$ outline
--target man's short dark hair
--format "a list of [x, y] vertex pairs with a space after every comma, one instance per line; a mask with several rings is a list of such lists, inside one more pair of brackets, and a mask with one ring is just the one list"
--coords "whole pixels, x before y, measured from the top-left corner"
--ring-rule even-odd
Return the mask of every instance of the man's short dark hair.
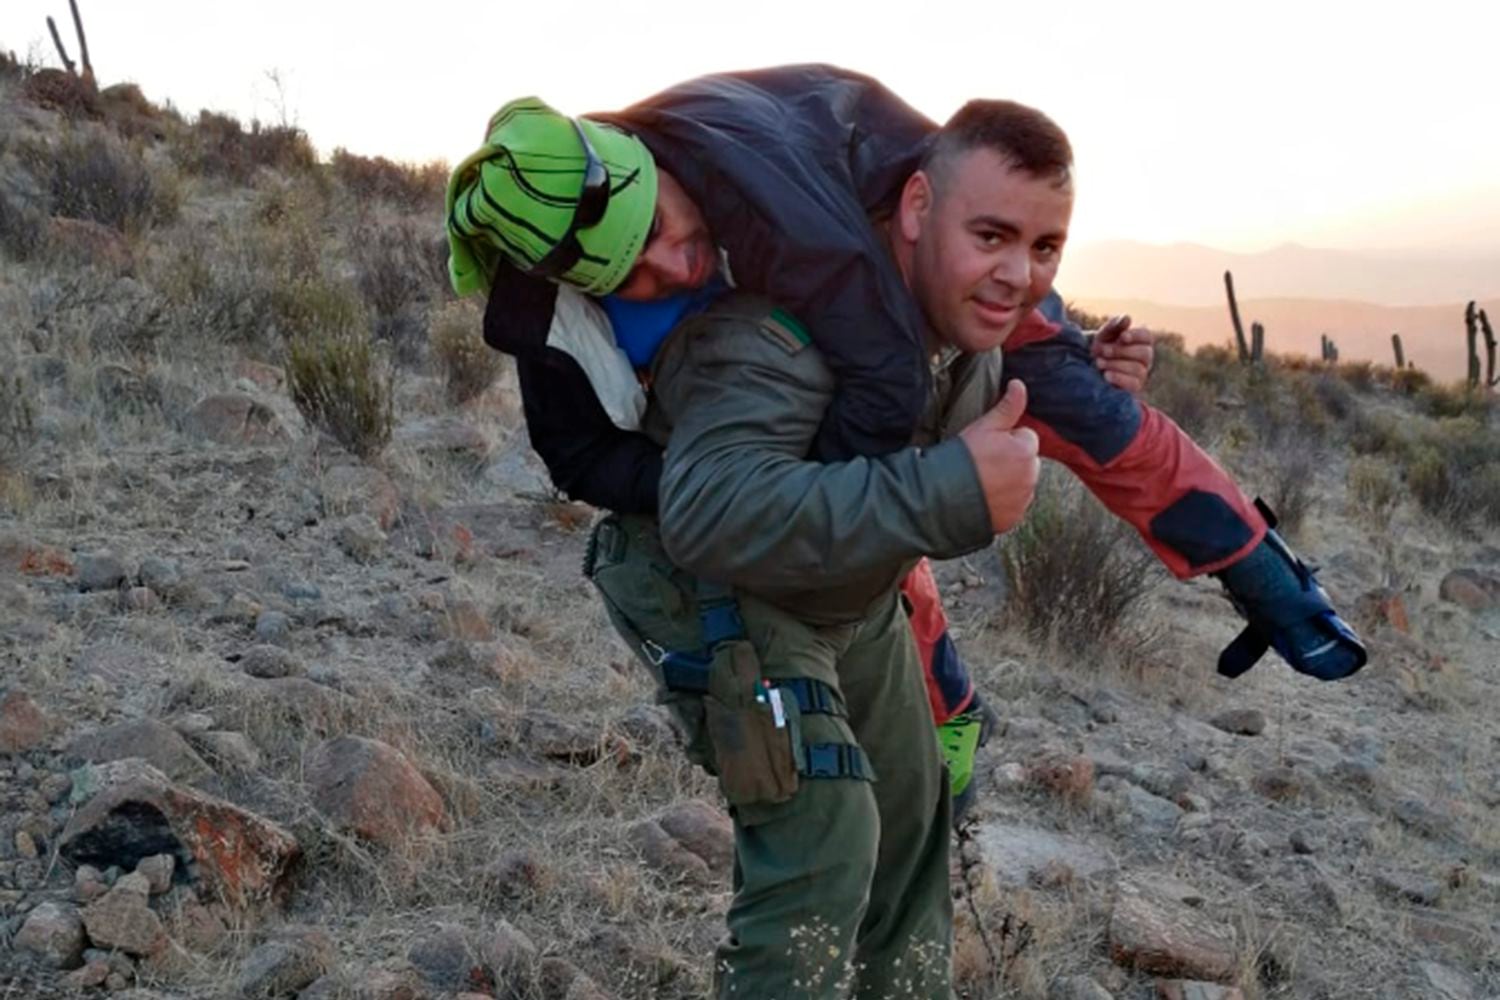
[[949, 168], [958, 157], [979, 148], [990, 149], [1004, 158], [1013, 168], [1040, 178], [1050, 178], [1060, 185], [1070, 181], [1073, 161], [1071, 146], [1065, 133], [1055, 122], [1038, 110], [1012, 101], [975, 99], [965, 104], [940, 129], [922, 162], [922, 169], [940, 186]]

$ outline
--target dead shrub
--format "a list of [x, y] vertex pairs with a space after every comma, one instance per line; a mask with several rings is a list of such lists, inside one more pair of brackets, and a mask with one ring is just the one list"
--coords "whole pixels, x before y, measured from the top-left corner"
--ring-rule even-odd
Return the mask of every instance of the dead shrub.
[[31, 145], [20, 151], [22, 159], [40, 180], [50, 199], [51, 215], [89, 220], [129, 234], [139, 234], [152, 226], [173, 221], [179, 211], [180, 195], [175, 178], [146, 164], [140, 150], [95, 125], [64, 130], [50, 146]]
[[181, 117], [171, 110], [159, 108], [147, 99], [137, 84], [121, 83], [104, 88], [99, 95], [99, 105], [103, 118], [123, 136], [133, 139], [165, 140], [174, 128], [183, 125]]
[[503, 370], [506, 360], [504, 354], [489, 347], [479, 333], [480, 316], [468, 303], [451, 303], [434, 317], [429, 334], [433, 351], [442, 366], [447, 397], [451, 404], [458, 405], [478, 396], [488, 388]]
[[1276, 454], [1272, 463], [1268, 501], [1277, 515], [1281, 529], [1288, 537], [1296, 538], [1315, 499], [1314, 484], [1317, 470], [1321, 463], [1321, 456], [1310, 445], [1284, 450]]
[[437, 161], [422, 165], [395, 162], [380, 156], [372, 157], [360, 156], [341, 147], [334, 150], [331, 160], [331, 169], [336, 179], [355, 197], [367, 201], [383, 201], [410, 210], [418, 210], [434, 215], [440, 212], [444, 203], [449, 172], [447, 164]]
[[1349, 386], [1359, 392], [1369, 392], [1374, 388], [1376, 381], [1376, 367], [1372, 361], [1350, 361], [1338, 363], [1335, 369], [1336, 374]]
[[253, 119], [248, 131], [235, 117], [203, 110], [193, 124], [179, 132], [172, 154], [182, 169], [198, 174], [225, 178], [241, 183], [249, 181], [260, 168], [264, 167], [292, 173], [312, 171], [317, 162], [315, 151], [306, 133], [294, 126], [266, 126]]
[[1217, 390], [1196, 361], [1182, 352], [1166, 345], [1158, 338], [1152, 372], [1144, 396], [1152, 406], [1166, 414], [1191, 435], [1197, 438], [1211, 436], [1222, 422], [1222, 414], [1216, 403]]
[[350, 236], [350, 251], [353, 258], [358, 288], [373, 311], [375, 337], [392, 345], [398, 362], [409, 365], [419, 364], [426, 346], [426, 316], [429, 305], [441, 295], [446, 279], [446, 261], [434, 251], [439, 237], [408, 221], [393, 224], [359, 226]]
[[37, 411], [34, 391], [29, 383], [17, 374], [9, 378], [0, 377], [0, 472], [14, 471], [22, 464], [36, 438], [35, 420]]
[[1403, 396], [1413, 396], [1427, 389], [1433, 384], [1430, 376], [1425, 372], [1419, 369], [1409, 367], [1399, 370], [1393, 370], [1391, 378], [1391, 386], [1394, 391]]
[[45, 243], [47, 216], [35, 207], [34, 199], [23, 197], [8, 185], [0, 186], [0, 246], [13, 260], [24, 261], [35, 256]]
[[308, 423], [331, 436], [351, 452], [363, 458], [374, 457], [389, 441], [394, 421], [392, 375], [368, 336], [362, 332], [313, 332], [290, 341], [286, 366], [288, 389], [296, 405]]
[[1346, 478], [1348, 495], [1357, 514], [1378, 530], [1383, 530], [1389, 523], [1391, 514], [1401, 498], [1403, 491], [1399, 471], [1390, 461], [1372, 456], [1360, 456], [1350, 462]]
[[1034, 501], [1021, 523], [999, 541], [999, 553], [1008, 583], [1004, 613], [1037, 639], [1055, 641], [1072, 651], [1084, 651], [1095, 644], [1121, 635], [1132, 609], [1155, 587], [1156, 561], [1130, 528], [1112, 516], [1074, 480], [1051, 467], [1045, 470]]
[[1490, 407], [1490, 401], [1486, 393], [1481, 390], [1469, 388], [1465, 383], [1457, 382], [1445, 384], [1430, 384], [1417, 391], [1416, 396], [1419, 407], [1429, 415], [1439, 418], [1452, 418], [1468, 416], [1483, 416]]
[[100, 113], [98, 90], [92, 80], [54, 68], [39, 68], [22, 79], [21, 97], [29, 102], [58, 112], [68, 119], [77, 120], [98, 118]]

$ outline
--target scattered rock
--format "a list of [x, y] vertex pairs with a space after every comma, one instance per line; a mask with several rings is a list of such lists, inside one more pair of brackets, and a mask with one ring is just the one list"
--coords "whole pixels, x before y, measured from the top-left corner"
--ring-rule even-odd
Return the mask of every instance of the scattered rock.
[[459, 418], [441, 416], [423, 418], [400, 425], [392, 432], [392, 443], [407, 447], [425, 457], [442, 460], [450, 460], [476, 470], [482, 467], [491, 450], [491, 444], [482, 432]]
[[1021, 825], [995, 823], [981, 826], [976, 835], [982, 857], [995, 873], [997, 882], [1007, 887], [1023, 887], [1031, 883], [1050, 866], [1060, 864], [1067, 866], [1079, 880], [1114, 872], [1118, 865], [1109, 852], [1076, 837]]
[[576, 966], [564, 959], [552, 957], [542, 959], [540, 971], [541, 997], [545, 1000], [609, 1000], [608, 996], [595, 982]]
[[245, 734], [239, 732], [211, 730], [197, 735], [193, 738], [194, 744], [218, 770], [244, 774], [253, 773], [260, 767], [261, 754]]
[[1458, 970], [1434, 962], [1424, 961], [1418, 965], [1430, 993], [1424, 994], [1432, 1000], [1476, 1000], [1477, 996], [1475, 985], [1466, 974]]
[[17, 855], [24, 859], [35, 859], [39, 856], [40, 851], [33, 837], [29, 831], [23, 829], [15, 831], [14, 844]]
[[109, 553], [94, 553], [80, 556], [77, 564], [78, 570], [78, 587], [81, 592], [111, 591], [120, 589], [126, 582], [129, 572], [122, 560]]
[[0, 696], [0, 753], [22, 753], [39, 747], [45, 740], [48, 726], [46, 717], [27, 694], [17, 689], [10, 689]]
[[681, 740], [680, 732], [670, 712], [662, 706], [651, 704], [638, 704], [626, 711], [614, 724], [615, 728], [640, 747], [672, 747]]
[[1161, 980], [1156, 983], [1158, 1000], [1244, 1000], [1244, 994], [1237, 987], [1187, 980]]
[[282, 930], [276, 937], [257, 946], [244, 960], [237, 983], [240, 995], [248, 1000], [265, 1000], [297, 994], [327, 972], [335, 957], [333, 942], [323, 930], [314, 928], [296, 927]]
[[182, 588], [183, 578], [181, 571], [176, 562], [159, 556], [149, 556], [142, 560], [138, 573], [139, 583], [171, 601]]
[[1093, 761], [1086, 756], [1055, 753], [1046, 753], [1028, 762], [1028, 779], [1031, 784], [1069, 801], [1078, 802], [1086, 801], [1093, 791], [1095, 774]]
[[1376, 872], [1373, 879], [1375, 885], [1380, 891], [1398, 899], [1424, 906], [1436, 906], [1444, 894], [1444, 885], [1436, 879], [1410, 872], [1385, 870]]
[[441, 797], [401, 752], [381, 742], [361, 737], [344, 736], [319, 744], [308, 757], [305, 774], [316, 807], [362, 837], [388, 847], [399, 847], [415, 836], [444, 828], [447, 816]]
[[376, 562], [384, 553], [388, 537], [375, 519], [367, 514], [360, 513], [345, 518], [338, 527], [336, 538], [341, 548], [351, 559], [366, 564]]
[[46, 900], [37, 905], [27, 916], [13, 942], [16, 950], [34, 952], [56, 969], [75, 969], [81, 961], [85, 942], [84, 924], [78, 910], [71, 906]]
[[1075, 975], [1058, 978], [1050, 984], [1047, 996], [1048, 1000], [1114, 1000], [1110, 993], [1088, 976]]
[[97, 959], [87, 962], [81, 967], [63, 977], [61, 981], [65, 987], [72, 990], [81, 991], [96, 987], [104, 986], [112, 971], [109, 962]]
[[148, 882], [150, 895], [159, 895], [166, 892], [171, 888], [177, 859], [171, 854], [158, 854], [143, 859], [136, 865], [135, 872], [145, 877]]
[[1292, 831], [1289, 837], [1289, 845], [1296, 854], [1303, 855], [1311, 855], [1316, 853], [1316, 846], [1314, 840], [1308, 832], [1300, 828]]
[[622, 758], [629, 751], [623, 740], [612, 739], [595, 727], [572, 721], [552, 712], [532, 709], [518, 719], [518, 743], [527, 750], [545, 757], [580, 766], [591, 766], [607, 754]]
[[244, 653], [240, 661], [240, 668], [250, 676], [263, 679], [270, 679], [304, 675], [306, 671], [302, 662], [293, 654], [279, 646], [268, 644], [260, 644], [251, 647]]
[[208, 776], [212, 770], [175, 729], [155, 719], [138, 719], [119, 723], [77, 738], [68, 747], [68, 754], [77, 759], [99, 763], [135, 758], [142, 758], [174, 780], [192, 780]]
[[363, 465], [347, 465], [333, 468], [324, 475], [321, 485], [322, 502], [327, 515], [335, 517], [357, 514], [369, 515], [382, 531], [390, 531], [397, 521], [401, 511], [401, 499], [398, 491], [390, 479], [378, 470]]
[[73, 864], [116, 865], [132, 868], [143, 858], [169, 852], [192, 864], [192, 870], [211, 896], [241, 907], [278, 897], [290, 865], [300, 852], [295, 837], [271, 821], [190, 788], [173, 784], [164, 774], [137, 759], [85, 770], [78, 782], [98, 789], [68, 822], [59, 840], [61, 854]]
[[285, 372], [281, 367], [245, 359], [241, 359], [235, 362], [231, 370], [236, 379], [245, 379], [263, 391], [270, 392], [279, 392], [285, 381]]
[[712, 881], [712, 873], [706, 861], [673, 837], [655, 819], [645, 819], [631, 826], [626, 833], [626, 840], [640, 855], [643, 861], [652, 868], [671, 877], [693, 884], [706, 884]]
[[1224, 982], [1233, 975], [1236, 965], [1235, 939], [1230, 929], [1213, 921], [1203, 912], [1157, 892], [1145, 884], [1126, 880], [1119, 884], [1109, 924], [1110, 955], [1117, 963], [1153, 974]]
[[273, 610], [263, 610], [257, 618], [254, 627], [254, 635], [259, 642], [267, 644], [280, 644], [286, 642], [290, 634], [292, 623], [288, 615], [282, 612]]
[[122, 597], [122, 605], [125, 610], [136, 612], [150, 612], [159, 607], [160, 601], [157, 594], [148, 587], [137, 586], [129, 588]]
[[539, 861], [532, 852], [524, 850], [508, 850], [484, 867], [481, 874], [487, 888], [495, 894], [504, 898], [514, 898], [534, 893], [542, 889], [550, 880], [550, 874], [543, 863]]
[[1209, 722], [1219, 730], [1236, 735], [1256, 736], [1263, 733], [1268, 722], [1263, 711], [1252, 708], [1228, 709], [1212, 717]]
[[734, 839], [732, 822], [724, 811], [701, 800], [687, 800], [668, 807], [656, 816], [656, 820], [667, 833], [694, 854], [703, 859], [711, 871], [728, 872], [734, 858]]
[[492, 932], [482, 943], [480, 950], [486, 963], [502, 988], [524, 983], [529, 978], [538, 956], [538, 949], [526, 934], [502, 918], [498, 920]]
[[247, 394], [233, 392], [207, 396], [187, 411], [183, 429], [190, 434], [221, 444], [230, 445], [265, 445], [286, 442], [291, 438], [273, 410]]
[[1306, 784], [1300, 774], [1290, 767], [1276, 766], [1260, 771], [1252, 780], [1252, 787], [1260, 794], [1275, 801], [1289, 801], [1302, 795], [1306, 790]]
[[1439, 599], [1457, 604], [1472, 611], [1484, 611], [1495, 607], [1500, 601], [1500, 576], [1472, 568], [1460, 568], [1449, 572], [1439, 584]]
[[478, 990], [487, 992], [495, 988], [495, 975], [486, 949], [477, 948], [469, 939], [463, 928], [450, 924], [438, 924], [417, 938], [408, 949], [407, 958], [429, 985], [440, 991]]
[[78, 867], [75, 872], [74, 881], [74, 893], [76, 901], [86, 904], [104, 895], [108, 891], [109, 886], [102, 872], [94, 866], [85, 864]]
[[1493, 953], [1495, 943], [1494, 934], [1487, 921], [1434, 911], [1409, 911], [1394, 919], [1405, 919], [1413, 938], [1427, 943], [1454, 947], [1476, 956], [1486, 956]]
[[89, 938], [96, 946], [118, 949], [133, 955], [149, 955], [160, 949], [166, 938], [161, 920], [148, 904], [150, 884], [145, 876], [132, 874], [121, 877], [107, 893], [84, 908], [83, 919]]

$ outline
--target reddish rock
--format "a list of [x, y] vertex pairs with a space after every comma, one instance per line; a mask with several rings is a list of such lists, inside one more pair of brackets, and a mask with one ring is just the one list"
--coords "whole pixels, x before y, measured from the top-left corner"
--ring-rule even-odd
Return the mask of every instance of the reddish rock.
[[401, 752], [376, 740], [353, 736], [344, 736], [324, 742], [312, 751], [306, 765], [306, 777], [316, 807], [360, 836], [387, 847], [399, 847], [416, 835], [446, 827], [446, 811], [441, 797]]
[[20, 753], [34, 749], [42, 744], [46, 737], [47, 719], [27, 694], [13, 689], [0, 696], [0, 753]]
[[689, 800], [672, 805], [657, 815], [656, 819], [664, 831], [694, 854], [703, 859], [711, 871], [725, 873], [729, 872], [734, 856], [734, 838], [732, 821], [724, 811], [702, 800]]
[[713, 875], [706, 861], [672, 836], [655, 819], [646, 819], [633, 825], [626, 831], [626, 840], [638, 853], [648, 866], [672, 878], [695, 884], [704, 885], [712, 881]]
[[1231, 929], [1213, 921], [1200, 910], [1153, 891], [1144, 884], [1127, 881], [1120, 883], [1109, 923], [1110, 956], [1116, 963], [1152, 974], [1223, 982], [1231, 978], [1236, 968], [1235, 940]]
[[111, 973], [110, 965], [106, 962], [101, 960], [93, 960], [63, 977], [62, 982], [64, 986], [72, 990], [82, 991], [94, 987], [103, 986]]
[[73, 576], [77, 571], [71, 559], [60, 549], [15, 536], [0, 537], [0, 569], [7, 569], [29, 575], [46, 576]]
[[1439, 599], [1458, 604], [1472, 611], [1483, 611], [1495, 607], [1500, 601], [1500, 577], [1473, 568], [1461, 568], [1452, 571], [1445, 576], [1439, 586]]
[[186, 415], [184, 428], [191, 434], [222, 444], [231, 445], [262, 445], [279, 443], [289, 440], [289, 436], [276, 415], [269, 407], [242, 393], [223, 393], [209, 396], [199, 401]]
[[400, 494], [390, 479], [380, 471], [366, 466], [348, 465], [333, 468], [324, 475], [321, 486], [324, 507], [330, 516], [340, 516], [361, 513], [370, 515], [383, 531], [389, 531], [395, 524], [401, 512]]
[[238, 908], [280, 898], [287, 872], [300, 851], [296, 839], [275, 823], [193, 789], [173, 784], [162, 772], [140, 761], [122, 761], [92, 769], [100, 790], [68, 821], [59, 841], [60, 852], [72, 863], [133, 868], [141, 859], [169, 850], [180, 858], [191, 858], [197, 878], [210, 895]]
[[1095, 774], [1093, 761], [1086, 756], [1055, 753], [1048, 753], [1033, 759], [1027, 767], [1027, 778], [1030, 783], [1068, 800], [1077, 801], [1086, 801], [1093, 791]]

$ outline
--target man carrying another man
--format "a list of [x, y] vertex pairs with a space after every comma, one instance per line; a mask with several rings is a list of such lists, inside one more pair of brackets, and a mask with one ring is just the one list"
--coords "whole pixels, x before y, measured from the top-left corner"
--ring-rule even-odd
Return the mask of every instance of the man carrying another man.
[[[839, 382], [797, 322], [764, 302], [737, 297], [712, 303], [686, 320], [655, 357], [650, 437], [668, 447], [661, 486], [662, 527], [669, 555], [705, 585], [652, 558], [647, 532], [612, 529], [596, 538], [592, 573], [615, 613], [643, 590], [609, 585], [646, 558], [667, 586], [654, 589], [660, 620], [615, 614], [665, 683], [700, 671], [700, 692], [677, 686], [685, 705], [695, 696], [708, 738], [700, 748], [718, 772], [735, 811], [740, 879], [721, 960], [723, 996], [832, 996], [847, 966], [856, 995], [947, 996], [946, 800], [933, 743], [913, 724], [925, 699], [894, 585], [912, 560], [925, 554], [950, 556], [982, 546], [1019, 517], [1035, 479], [1035, 437], [1012, 427], [1025, 403], [1020, 389], [982, 418], [999, 393], [997, 346], [1007, 338], [1044, 342], [1057, 331], [1031, 308], [1050, 290], [1071, 210], [1070, 152], [1060, 132], [1044, 116], [1013, 105], [985, 103], [961, 111], [906, 181], [890, 218], [875, 229], [879, 246], [920, 308], [935, 388], [918, 430], [926, 442], [959, 434], [959, 441], [824, 464], [808, 461]], [[811, 934], [829, 960], [810, 967], [793, 958]], [[1325, 604], [1303, 607], [1298, 624], [1332, 612]], [[1299, 593], [1312, 594], [1311, 581], [1292, 571]]]

